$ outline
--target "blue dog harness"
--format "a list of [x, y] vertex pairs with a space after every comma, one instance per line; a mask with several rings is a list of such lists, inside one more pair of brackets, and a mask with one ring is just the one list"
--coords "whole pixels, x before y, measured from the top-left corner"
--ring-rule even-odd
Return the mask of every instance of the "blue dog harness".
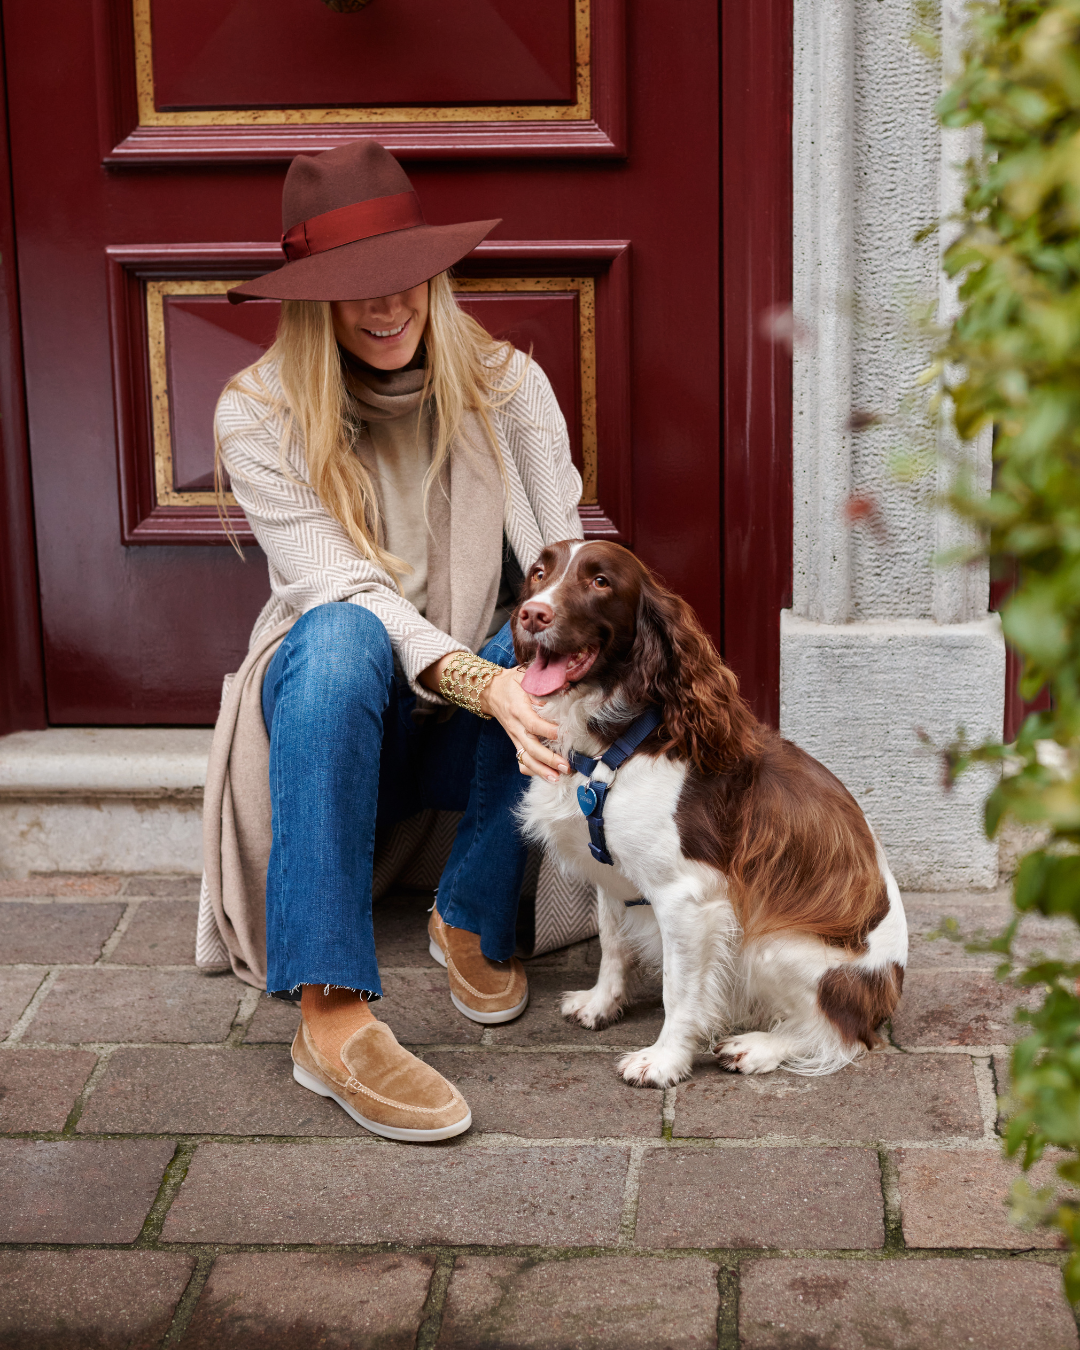
[[[660, 725], [662, 718], [659, 710], [652, 706], [634, 720], [625, 733], [599, 758], [592, 758], [571, 750], [567, 757], [573, 769], [588, 779], [587, 784], [578, 787], [577, 794], [580, 807], [587, 819], [590, 838], [589, 850], [595, 860], [606, 865], [615, 865], [606, 847], [603, 814], [606, 796], [612, 784], [596, 781], [591, 777], [601, 762], [614, 772], [628, 759], [651, 733]], [[636, 901], [628, 904], [648, 902]]]

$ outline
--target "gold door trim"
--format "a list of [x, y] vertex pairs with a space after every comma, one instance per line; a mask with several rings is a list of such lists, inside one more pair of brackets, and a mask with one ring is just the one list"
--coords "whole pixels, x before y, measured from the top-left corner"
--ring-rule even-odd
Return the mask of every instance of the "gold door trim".
[[151, 0], [133, 0], [135, 63], [139, 125], [145, 127], [315, 126], [336, 124], [371, 125], [410, 123], [589, 121], [591, 117], [591, 0], [575, 0], [576, 101], [573, 105], [559, 104], [513, 105], [498, 107], [479, 105], [416, 107], [317, 108], [166, 111], [157, 109], [154, 88]]
[[[156, 503], [160, 506], [214, 506], [216, 497], [212, 491], [184, 492], [175, 490], [171, 433], [171, 421], [164, 311], [164, 296], [223, 294], [240, 282], [236, 280], [188, 279], [146, 282], [146, 308], [150, 386], [152, 438]], [[226, 504], [236, 505], [232, 493], [224, 495]]]
[[597, 504], [597, 455], [595, 309], [595, 279], [591, 277], [573, 278], [456, 278], [452, 283], [455, 291], [466, 293], [503, 293], [524, 292], [543, 293], [576, 292], [578, 296], [578, 323], [581, 443], [583, 491], [580, 505], [593, 505]]
[[[185, 492], [174, 490], [174, 477], [164, 311], [165, 296], [202, 295], [223, 295], [241, 280], [180, 279], [146, 282], [146, 311], [155, 492], [158, 506], [214, 506], [215, 498], [211, 491]], [[577, 293], [582, 468], [583, 488], [581, 505], [597, 504], [597, 454], [595, 316], [595, 278], [458, 278], [453, 281], [454, 290], [465, 294], [502, 293]], [[225, 494], [226, 504], [236, 504], [232, 494]]]

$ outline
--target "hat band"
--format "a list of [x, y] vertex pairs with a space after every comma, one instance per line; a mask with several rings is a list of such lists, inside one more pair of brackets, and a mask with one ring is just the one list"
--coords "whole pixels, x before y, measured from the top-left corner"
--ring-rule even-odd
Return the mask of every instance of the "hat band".
[[310, 218], [295, 225], [282, 235], [281, 246], [286, 257], [290, 262], [367, 238], [426, 224], [416, 193], [410, 191], [356, 203]]

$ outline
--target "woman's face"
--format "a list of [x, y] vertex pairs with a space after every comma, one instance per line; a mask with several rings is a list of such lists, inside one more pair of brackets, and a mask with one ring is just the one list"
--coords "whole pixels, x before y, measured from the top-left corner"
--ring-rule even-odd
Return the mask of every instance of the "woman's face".
[[376, 369], [391, 371], [406, 366], [413, 358], [424, 332], [428, 316], [428, 282], [426, 281], [407, 291], [375, 299], [332, 302], [331, 309], [334, 332], [338, 343], [352, 354]]

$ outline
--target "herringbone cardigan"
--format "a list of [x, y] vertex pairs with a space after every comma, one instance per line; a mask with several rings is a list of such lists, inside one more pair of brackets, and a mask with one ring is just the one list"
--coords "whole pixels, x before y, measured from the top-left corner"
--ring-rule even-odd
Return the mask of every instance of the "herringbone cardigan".
[[[565, 421], [546, 376], [534, 362], [515, 351], [508, 373], [508, 387], [521, 380], [508, 400], [491, 412], [505, 476], [489, 454], [455, 444], [444, 479], [430, 494], [429, 598], [427, 619], [403, 598], [391, 576], [375, 562], [362, 556], [309, 484], [302, 438], [253, 391], [231, 390], [219, 403], [216, 427], [235, 496], [267, 558], [272, 593], [252, 632], [249, 657], [235, 677], [228, 677], [211, 754], [204, 805], [204, 877], [196, 962], [209, 969], [231, 962], [237, 974], [256, 985], [265, 981], [265, 942], [262, 911], [270, 838], [268, 774], [269, 746], [258, 705], [262, 674], [289, 625], [311, 608], [335, 600], [363, 605], [377, 615], [388, 631], [397, 662], [419, 699], [430, 706], [443, 702], [418, 682], [419, 673], [448, 652], [480, 646], [495, 608], [504, 539], [524, 574], [546, 543], [582, 536], [577, 510], [582, 481], [572, 462]], [[547, 951], [596, 932], [595, 897], [543, 858], [537, 880], [534, 952]], [[397, 877], [434, 884], [452, 839], [448, 821], [432, 820], [419, 840], [416, 822], [406, 822], [376, 863], [376, 891], [385, 891]], [[259, 377], [273, 397], [283, 396], [275, 363], [263, 362]], [[474, 446], [481, 443], [475, 424], [470, 435]]]
[[[505, 486], [489, 453], [454, 447], [449, 520], [443, 524], [438, 513], [447, 503], [436, 487], [428, 505], [436, 549], [441, 526], [450, 536], [450, 556], [440, 561], [450, 570], [451, 614], [440, 612], [438, 584], [432, 587], [426, 620], [401, 595], [392, 577], [375, 562], [363, 557], [308, 484], [302, 437], [290, 435], [283, 461], [280, 449], [284, 428], [281, 415], [266, 417], [266, 403], [236, 390], [223, 396], [217, 414], [217, 430], [235, 495], [268, 559], [272, 595], [256, 622], [250, 645], [279, 623], [329, 601], [347, 601], [368, 607], [384, 624], [401, 667], [420, 700], [441, 701], [417, 681], [418, 674], [445, 654], [482, 641], [496, 596], [487, 594], [493, 579], [497, 590], [504, 536], [524, 574], [547, 542], [582, 536], [577, 508], [582, 481], [572, 462], [565, 420], [543, 370], [516, 351], [508, 373], [511, 386], [523, 374], [519, 388], [491, 414], [506, 474]], [[276, 365], [264, 362], [258, 372], [272, 394], [282, 396]], [[463, 618], [475, 622], [475, 632], [464, 632]], [[465, 491], [458, 491], [458, 473], [466, 474]], [[463, 547], [453, 549], [455, 535]]]

